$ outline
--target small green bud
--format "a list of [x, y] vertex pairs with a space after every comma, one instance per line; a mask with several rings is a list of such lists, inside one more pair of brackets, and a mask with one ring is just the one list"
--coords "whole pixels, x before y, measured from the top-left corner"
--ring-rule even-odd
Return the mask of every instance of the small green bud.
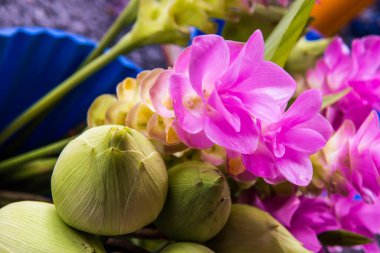
[[171, 238], [178, 241], [187, 241], [202, 242], [211, 238], [219, 232], [225, 224], [228, 218], [231, 206], [230, 193], [227, 181], [221, 171], [209, 164], [194, 161], [180, 164], [173, 167], [168, 171], [169, 177], [169, 187], [167, 200], [163, 209], [155, 223], [159, 229], [166, 235]]
[[10, 204], [0, 209], [0, 252], [17, 252], [40, 253], [49, 253], [53, 252], [68, 253], [101, 253], [106, 252], [97, 237], [84, 233], [78, 231], [67, 226], [59, 217], [53, 204], [33, 201], [23, 201]]
[[251, 206], [239, 204], [234, 204], [231, 209], [231, 213], [227, 223], [220, 233], [206, 243], [206, 246], [218, 253], [250, 253], [254, 252], [267, 253], [309, 253], [293, 235], [275, 219], [266, 212]]
[[188, 242], [178, 242], [180, 243], [175, 243], [171, 244], [163, 249], [160, 253], [213, 253], [215, 252], [206, 247], [200, 244]]
[[118, 235], [133, 232], [147, 225], [155, 220], [163, 207], [166, 198], [168, 179], [165, 165], [161, 157], [147, 138], [135, 130], [123, 126], [111, 125], [106, 125], [89, 129], [67, 145], [58, 158], [52, 177], [52, 194], [55, 205], [60, 216], [66, 223], [75, 228], [90, 233], [102, 235]]

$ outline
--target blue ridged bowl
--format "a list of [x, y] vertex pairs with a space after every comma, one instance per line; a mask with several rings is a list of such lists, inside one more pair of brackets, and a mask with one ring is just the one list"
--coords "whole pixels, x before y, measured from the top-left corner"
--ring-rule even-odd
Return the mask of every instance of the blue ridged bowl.
[[[33, 27], [23, 27], [19, 28], [12, 28], [0, 29], [0, 129], [2, 129], [18, 115], [54, 87], [73, 73], [93, 48], [95, 47], [96, 43], [84, 37], [53, 29]], [[31, 134], [26, 139], [16, 135], [12, 141], [0, 147], [0, 154], [5, 152], [10, 153], [18, 153], [47, 144], [67, 136], [71, 130], [85, 122], [87, 109], [97, 96], [104, 93], [115, 93], [116, 84], [128, 76], [135, 77], [141, 69], [124, 57], [120, 57], [92, 76], [71, 92], [54, 108], [49, 111], [46, 117], [40, 122], [35, 122], [36, 127], [29, 127]], [[12, 152], [12, 147], [18, 147]], [[17, 144], [18, 140], [23, 145]]]

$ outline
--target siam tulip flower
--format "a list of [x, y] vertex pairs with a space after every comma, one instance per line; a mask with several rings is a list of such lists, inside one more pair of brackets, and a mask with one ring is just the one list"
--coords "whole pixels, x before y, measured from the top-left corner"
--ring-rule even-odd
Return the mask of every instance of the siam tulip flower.
[[224, 40], [221, 36], [213, 35], [198, 36], [194, 39], [193, 44], [180, 54], [172, 69], [162, 71], [156, 80], [141, 90], [143, 100], [162, 117], [174, 117], [173, 127], [181, 140], [191, 148], [208, 149], [215, 144], [227, 150], [227, 167], [236, 177], [247, 169], [251, 176], [245, 175], [241, 178], [265, 177], [268, 182], [278, 182], [286, 179], [297, 185], [307, 185], [312, 177], [312, 168], [309, 156], [324, 146], [332, 131], [330, 124], [319, 113], [322, 101], [321, 91], [313, 90], [303, 93], [288, 111], [284, 112], [288, 102], [295, 90], [295, 81], [282, 69], [276, 65], [263, 59], [264, 45], [262, 34], [258, 31], [251, 36], [246, 44]]
[[253, 154], [244, 154], [242, 158], [247, 170], [253, 174], [264, 178], [269, 182], [277, 182], [285, 179], [297, 185], [304, 186], [308, 185], [312, 179], [313, 171], [312, 165], [309, 156], [324, 147], [332, 132], [331, 126], [325, 118], [319, 114], [322, 101], [321, 91], [316, 90], [310, 90], [302, 93], [298, 98], [286, 112], [282, 114], [278, 121], [274, 122], [263, 127], [263, 134], [261, 137], [258, 148]]
[[379, 120], [376, 112], [372, 111], [365, 120], [357, 131], [353, 122], [349, 120], [344, 121], [342, 125], [328, 142], [322, 151], [324, 172], [325, 181], [337, 188], [333, 190], [343, 193], [347, 193], [350, 186], [354, 187], [357, 192], [359, 192], [363, 199], [368, 202], [372, 202], [380, 195], [380, 188], [379, 184], [380, 178], [380, 151], [379, 147], [380, 143], [380, 137]]
[[292, 196], [272, 196], [261, 199], [256, 195], [250, 197], [244, 196], [243, 198], [244, 203], [248, 203], [268, 212], [287, 228], [303, 245], [306, 248], [314, 252], [319, 252], [322, 248], [322, 247], [317, 237], [318, 234], [329, 230], [336, 230], [340, 228], [333, 211], [327, 199], [318, 197], [311, 198], [302, 196], [290, 195]]
[[315, 68], [309, 71], [307, 75], [309, 84], [312, 87], [321, 89], [324, 95], [337, 93], [347, 88], [353, 89], [347, 95], [333, 106], [327, 108], [326, 112], [326, 116], [332, 123], [336, 130], [345, 119], [351, 119], [358, 128], [370, 111], [374, 109], [380, 110], [380, 70], [380, 62], [376, 56], [380, 55], [380, 36], [369, 36], [361, 39], [357, 39], [353, 41], [351, 51], [344, 43], [341, 38], [336, 38], [329, 46], [326, 50], [324, 57], [317, 62]]
[[[326, 196], [298, 196], [294, 195], [286, 197], [274, 196], [261, 199], [256, 196], [248, 200], [252, 204], [262, 209], [267, 211], [286, 227], [306, 248], [314, 252], [321, 252], [322, 246], [317, 237], [317, 234], [331, 230], [338, 230], [342, 229], [357, 233], [376, 240], [376, 236], [380, 231], [379, 217], [380, 213], [380, 203], [377, 199], [374, 204], [367, 204], [362, 200], [354, 197], [355, 195], [354, 191], [350, 191], [349, 196], [333, 195], [330, 198]], [[371, 243], [355, 247], [366, 251], [364, 252], [380, 252], [379, 246], [375, 243]], [[341, 252], [342, 248], [335, 247], [330, 251]]]
[[261, 32], [257, 31], [250, 38], [246, 44], [230, 41], [225, 41], [222, 37], [215, 35], [198, 36], [194, 39], [193, 44], [182, 52], [175, 63], [173, 69], [166, 72], [171, 74], [168, 82], [163, 82], [153, 86], [150, 94], [153, 98], [160, 91], [166, 91], [172, 99], [172, 104], [168, 103], [164, 98], [162, 102], [152, 101], [153, 105], [161, 116], [169, 116], [171, 111], [175, 116], [174, 128], [182, 141], [193, 148], [208, 148], [215, 144], [232, 151], [244, 154], [249, 154], [255, 151], [258, 143], [259, 129], [258, 121], [273, 121], [281, 114], [295, 89], [295, 82], [284, 70], [272, 63], [264, 60], [264, 44]]

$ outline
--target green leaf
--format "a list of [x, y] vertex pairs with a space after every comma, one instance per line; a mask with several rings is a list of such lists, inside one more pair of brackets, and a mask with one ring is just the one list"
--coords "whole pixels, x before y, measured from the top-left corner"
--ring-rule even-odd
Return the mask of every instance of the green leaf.
[[311, 10], [316, 0], [296, 0], [291, 6], [288, 12], [282, 19], [271, 34], [266, 41], [266, 47], [265, 58], [270, 61], [274, 62], [283, 67], [292, 49], [297, 42], [304, 28], [308, 22]]
[[351, 90], [351, 88], [349, 87], [345, 89], [337, 93], [336, 93], [329, 95], [324, 96], [323, 99], [321, 110], [322, 110], [335, 103], [348, 94]]
[[332, 231], [328, 231], [318, 234], [318, 238], [320, 242], [324, 245], [329, 246], [344, 246], [348, 247], [365, 244], [373, 242], [373, 240], [365, 236], [345, 230], [330, 230]]

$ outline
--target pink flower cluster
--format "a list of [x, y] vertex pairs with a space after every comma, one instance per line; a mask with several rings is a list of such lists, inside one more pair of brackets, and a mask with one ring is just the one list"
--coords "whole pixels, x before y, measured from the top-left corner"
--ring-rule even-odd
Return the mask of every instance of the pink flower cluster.
[[[249, 203], [269, 212], [289, 230], [305, 247], [313, 252], [323, 252], [321, 243], [318, 239], [317, 235], [323, 232], [334, 230], [346, 230], [363, 235], [374, 240], [373, 243], [357, 246], [357, 249], [361, 249], [373, 253], [380, 252], [380, 249], [376, 241], [376, 234], [380, 234], [380, 220], [378, 217], [380, 205], [380, 201], [377, 199], [374, 204], [368, 204], [358, 198], [352, 190], [348, 196], [337, 195], [312, 197], [292, 195], [288, 197], [270, 197], [261, 199], [256, 196], [252, 198], [250, 203]], [[335, 247], [330, 249], [331, 252], [341, 252], [343, 248]]]
[[296, 88], [296, 84], [292, 77], [276, 64], [264, 60], [264, 41], [260, 31], [256, 31], [246, 43], [227, 41], [216, 35], [197, 36], [191, 45], [182, 52], [171, 69], [165, 71], [149, 89], [149, 99], [157, 113], [164, 117], [174, 117], [173, 126], [181, 140], [190, 147], [204, 149], [216, 144], [226, 149], [228, 154], [239, 155], [248, 171], [256, 176], [262, 177], [271, 183], [286, 180], [298, 185], [307, 185], [312, 177], [312, 167], [309, 156], [322, 148], [332, 133], [332, 129], [328, 121], [319, 114], [322, 101], [321, 91], [315, 90], [305, 91], [286, 112], [286, 107]]
[[347, 189], [352, 186], [358, 191], [364, 200], [371, 203], [379, 196], [380, 192], [380, 132], [378, 114], [373, 110], [368, 116], [357, 131], [353, 122], [349, 120], [345, 120], [341, 126], [329, 141], [323, 151], [324, 156], [330, 173], [339, 172], [344, 176], [345, 180], [340, 188]]
[[380, 36], [368, 36], [361, 39], [357, 39], [352, 42], [352, 51], [345, 45], [341, 38], [335, 38], [326, 50], [324, 57], [317, 62], [315, 68], [308, 71], [308, 82], [311, 87], [321, 89], [323, 94], [334, 94], [347, 88], [351, 88], [351, 92], [333, 106], [326, 109], [326, 115], [336, 130], [345, 119], [351, 119], [357, 127], [363, 122], [371, 110], [380, 110], [380, 59], [376, 56], [380, 55]]

